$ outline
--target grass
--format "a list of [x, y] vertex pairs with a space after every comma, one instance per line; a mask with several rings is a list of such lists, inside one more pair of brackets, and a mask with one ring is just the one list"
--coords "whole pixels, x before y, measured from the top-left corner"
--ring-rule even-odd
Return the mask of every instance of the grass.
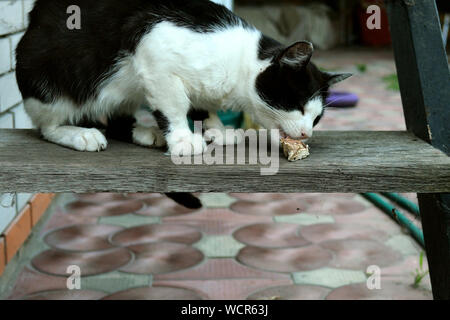
[[386, 84], [388, 89], [391, 90], [396, 91], [400, 91], [398, 80], [398, 78], [396, 74], [392, 74], [384, 77], [382, 79], [385, 83]]
[[413, 273], [414, 277], [414, 281], [412, 285], [413, 287], [417, 289], [424, 278], [429, 272], [427, 269], [426, 272], [423, 268], [423, 262], [424, 252], [422, 252], [420, 253], [419, 264], [419, 268], [416, 269], [415, 273]]

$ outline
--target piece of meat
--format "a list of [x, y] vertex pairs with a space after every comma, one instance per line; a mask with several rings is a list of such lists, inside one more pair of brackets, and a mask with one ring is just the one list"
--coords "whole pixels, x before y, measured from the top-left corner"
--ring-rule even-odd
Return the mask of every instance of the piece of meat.
[[284, 155], [287, 157], [288, 161], [296, 161], [304, 159], [310, 155], [309, 150], [309, 146], [304, 144], [301, 140], [296, 140], [289, 137], [285, 137], [280, 139], [280, 142], [283, 149]]

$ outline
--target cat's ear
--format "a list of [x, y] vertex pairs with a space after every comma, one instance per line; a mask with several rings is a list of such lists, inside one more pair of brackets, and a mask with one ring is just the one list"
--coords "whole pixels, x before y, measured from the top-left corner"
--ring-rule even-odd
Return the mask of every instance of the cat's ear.
[[306, 41], [302, 41], [294, 44], [287, 48], [282, 52], [278, 58], [279, 63], [290, 67], [299, 69], [305, 67], [309, 62], [312, 56], [314, 49], [312, 43]]
[[325, 74], [327, 81], [328, 86], [331, 86], [335, 84], [345, 80], [353, 75], [352, 73], [340, 73], [327, 72], [323, 73]]

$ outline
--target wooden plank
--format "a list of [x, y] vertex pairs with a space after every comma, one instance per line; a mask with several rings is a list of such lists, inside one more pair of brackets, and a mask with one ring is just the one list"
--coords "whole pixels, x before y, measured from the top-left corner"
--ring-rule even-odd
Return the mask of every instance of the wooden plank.
[[[435, 1], [425, 0], [387, 0], [390, 25], [405, 116], [408, 130], [449, 155], [450, 151], [450, 112], [448, 106], [450, 99], [450, 76], [447, 57], [443, 46], [439, 20]], [[450, 299], [450, 196], [447, 192], [438, 194], [418, 194], [419, 200], [432, 285], [435, 299]]]
[[75, 151], [44, 141], [32, 130], [7, 130], [0, 130], [0, 191], [6, 192], [185, 192], [377, 192], [450, 192], [450, 158], [438, 150], [407, 132], [318, 132], [310, 142], [311, 157], [298, 162], [290, 163], [281, 155], [275, 159], [279, 160], [279, 172], [272, 176], [261, 176], [261, 165], [176, 165], [162, 150], [145, 148], [111, 140], [107, 151], [96, 153], [84, 153]]

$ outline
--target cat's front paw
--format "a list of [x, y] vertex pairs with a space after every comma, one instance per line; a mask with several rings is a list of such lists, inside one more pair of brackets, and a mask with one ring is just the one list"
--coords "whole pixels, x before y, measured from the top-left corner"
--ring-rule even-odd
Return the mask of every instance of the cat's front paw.
[[182, 156], [186, 156], [202, 154], [207, 149], [207, 145], [203, 137], [199, 134], [194, 134], [188, 130], [177, 130], [179, 131], [174, 131], [167, 136], [167, 142], [169, 147], [169, 151], [171, 155]]
[[161, 130], [157, 127], [149, 127], [137, 126], [133, 131], [133, 142], [136, 144], [147, 147], [163, 147], [166, 143], [164, 136]]
[[212, 129], [208, 129], [205, 133], [205, 140], [211, 142], [218, 145], [231, 145], [240, 144], [244, 139], [244, 134], [243, 130], [237, 130], [229, 128], [223, 129], [214, 128]]
[[75, 128], [72, 138], [72, 147], [79, 151], [85, 151], [92, 152], [105, 150], [107, 146], [107, 141], [103, 134], [99, 130], [95, 129]]

